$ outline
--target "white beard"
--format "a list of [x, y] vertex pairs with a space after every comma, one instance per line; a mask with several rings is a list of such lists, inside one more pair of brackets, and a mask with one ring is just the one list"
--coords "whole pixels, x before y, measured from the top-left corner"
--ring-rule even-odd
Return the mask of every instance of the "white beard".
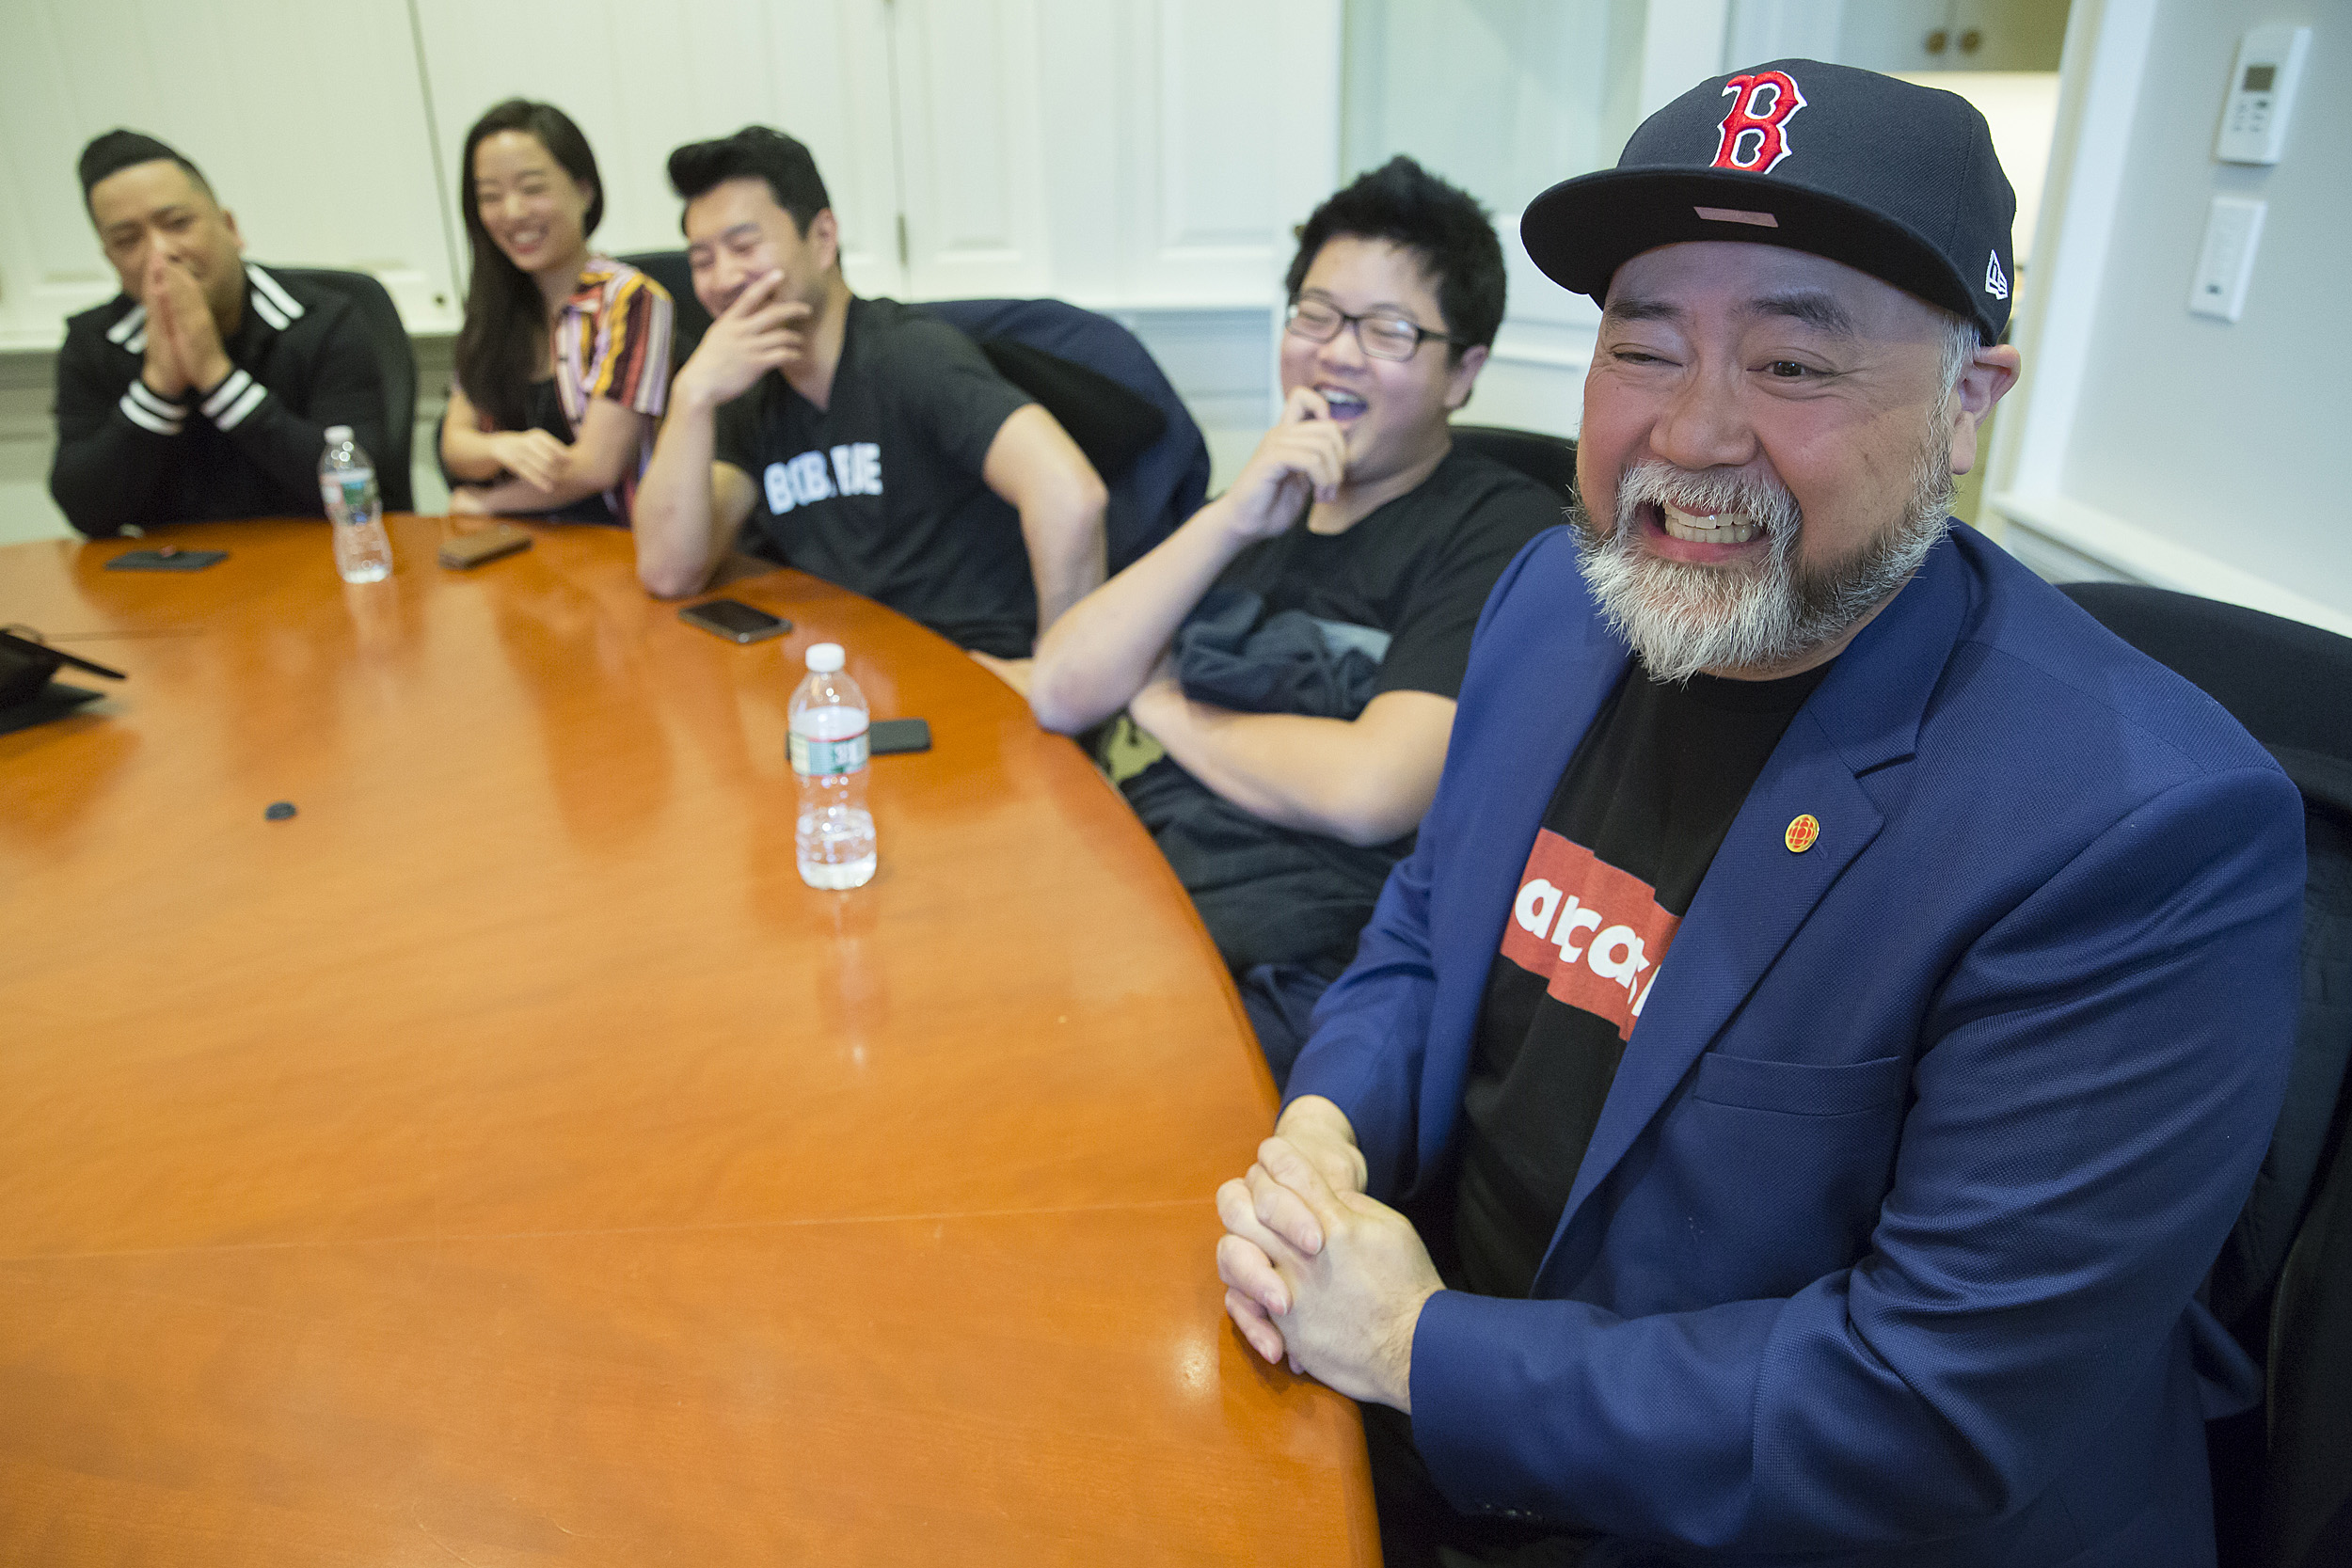
[[[1913, 495], [1897, 523], [1853, 556], [1818, 571], [1800, 574], [1792, 561], [1803, 517], [1792, 495], [1776, 483], [1757, 476], [1683, 470], [1657, 459], [1643, 460], [1619, 477], [1614, 526], [1603, 536], [1579, 497], [1571, 510], [1584, 578], [1609, 622], [1628, 641], [1653, 679], [1680, 682], [1702, 671], [1764, 671], [1782, 667], [1835, 641], [1909, 580], [1944, 531], [1954, 485], [1948, 465], [1948, 422], [1936, 419], [1917, 460]], [[1742, 514], [1766, 530], [1772, 547], [1760, 568], [1717, 567], [1663, 560], [1646, 551], [1636, 540], [1641, 505], [1669, 503], [1692, 515]]]

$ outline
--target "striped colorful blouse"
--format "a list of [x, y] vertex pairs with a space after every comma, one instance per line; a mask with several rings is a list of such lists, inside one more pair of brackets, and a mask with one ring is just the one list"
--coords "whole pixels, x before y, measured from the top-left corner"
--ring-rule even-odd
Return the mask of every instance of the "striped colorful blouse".
[[[564, 416], [575, 437], [593, 398], [608, 398], [658, 421], [665, 406], [671, 371], [673, 300], [660, 284], [632, 266], [610, 257], [591, 256], [556, 322], [554, 333], [554, 388]], [[648, 424], [634, 466], [625, 470], [620, 484], [601, 497], [615, 521], [628, 523], [638, 483], [653, 451], [654, 428]], [[497, 428], [485, 415], [482, 429]]]

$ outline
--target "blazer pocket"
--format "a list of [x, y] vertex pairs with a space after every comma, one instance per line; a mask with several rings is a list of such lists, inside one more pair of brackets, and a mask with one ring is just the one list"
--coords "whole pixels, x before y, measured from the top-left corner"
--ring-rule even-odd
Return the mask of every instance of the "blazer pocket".
[[1831, 1117], [1864, 1113], [1901, 1101], [1910, 1081], [1910, 1060], [1901, 1056], [1882, 1057], [1851, 1064], [1817, 1065], [1736, 1057], [1710, 1052], [1700, 1056], [1692, 1098], [1715, 1104], [1804, 1116]]

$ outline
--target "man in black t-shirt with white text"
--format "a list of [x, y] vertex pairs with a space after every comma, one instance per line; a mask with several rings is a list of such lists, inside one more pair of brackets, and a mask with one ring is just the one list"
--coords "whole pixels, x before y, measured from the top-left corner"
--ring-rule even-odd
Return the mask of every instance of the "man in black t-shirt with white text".
[[813, 160], [802, 143], [766, 127], [748, 127], [731, 136], [677, 149], [668, 169], [681, 198], [695, 292], [715, 321], [675, 381], [669, 412], [637, 496], [634, 528], [640, 579], [659, 595], [700, 591], [749, 518], [759, 552], [876, 599], [948, 637], [1020, 686], [1038, 633], [1103, 578], [1104, 486], [1054, 418], [997, 376], [976, 347], [952, 326], [889, 300], [853, 297], [840, 269], [838, 224]]
[[[1280, 353], [1282, 415], [1229, 490], [1070, 612], [1041, 642], [1029, 699], [1046, 727], [1076, 733], [1124, 710], [1168, 754], [1128, 788], [1232, 968], [1278, 1080], [1286, 1070], [1314, 996], [1345, 966], [1389, 868], [1403, 853], [1437, 786], [1473, 627], [1492, 584], [1528, 539], [1559, 521], [1561, 501], [1527, 477], [1453, 444], [1448, 419], [1469, 400], [1503, 312], [1506, 277], [1492, 224], [1471, 198], [1401, 156], [1332, 196], [1307, 221], [1287, 280], [1292, 304]], [[1243, 593], [1256, 597], [1267, 618], [1300, 612], [1331, 649], [1359, 648], [1378, 665], [1359, 708], [1309, 712], [1286, 690], [1256, 712], [1202, 697], [1190, 661], [1170, 657], [1187, 618]]]

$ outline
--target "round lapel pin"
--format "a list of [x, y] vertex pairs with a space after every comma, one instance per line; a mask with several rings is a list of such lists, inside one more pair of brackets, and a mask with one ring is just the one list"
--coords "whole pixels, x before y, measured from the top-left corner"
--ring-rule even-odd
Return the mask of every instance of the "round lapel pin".
[[1810, 814], [1802, 814], [1791, 820], [1785, 832], [1784, 840], [1787, 848], [1793, 853], [1802, 853], [1810, 848], [1819, 839], [1820, 829], [1820, 821]]

